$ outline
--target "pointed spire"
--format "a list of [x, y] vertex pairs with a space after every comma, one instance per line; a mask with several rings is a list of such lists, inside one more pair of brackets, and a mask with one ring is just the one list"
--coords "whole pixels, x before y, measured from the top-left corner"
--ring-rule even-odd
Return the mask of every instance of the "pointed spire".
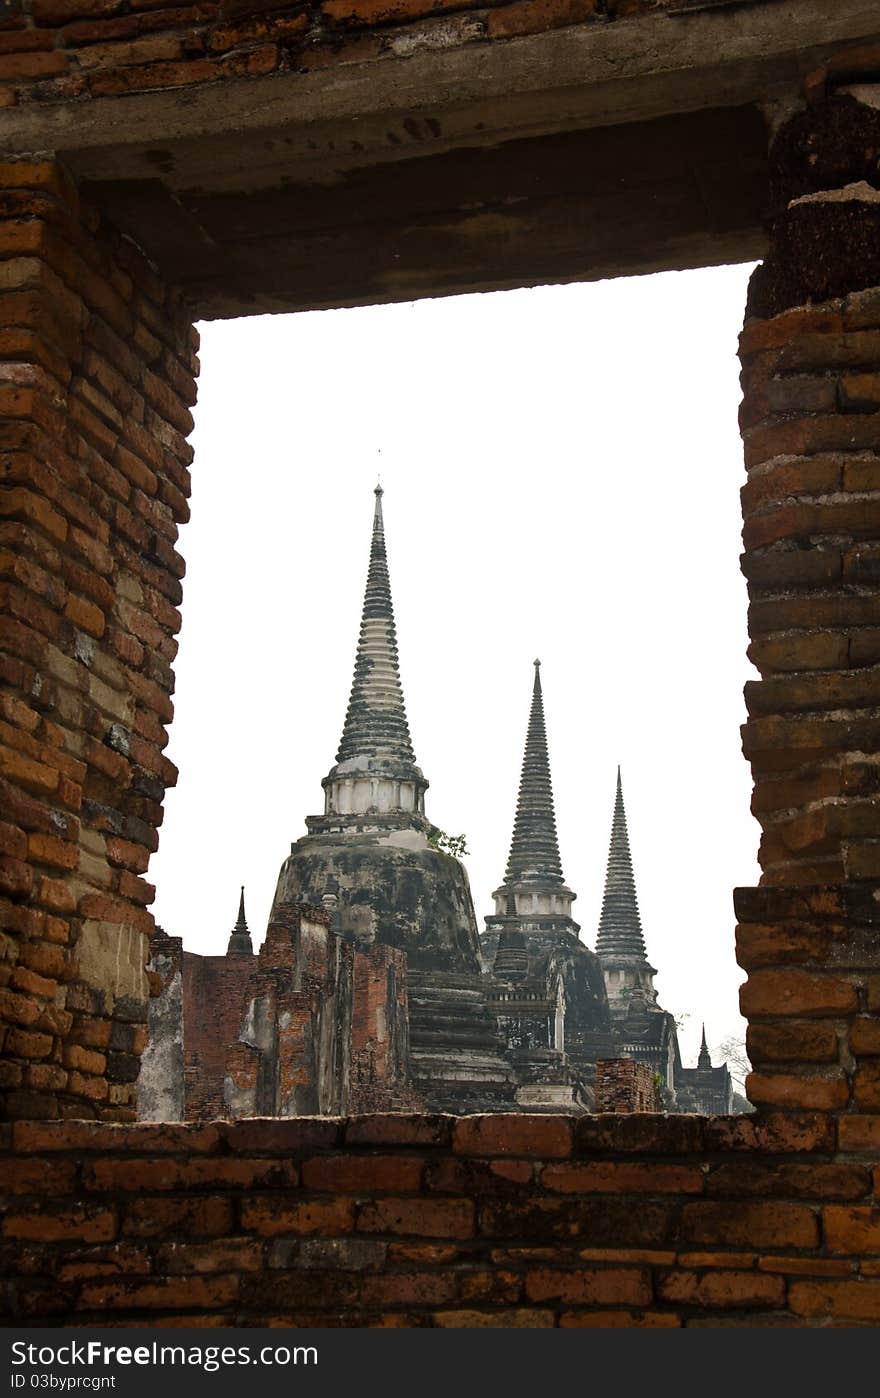
[[618, 767], [616, 796], [602, 910], [600, 919], [596, 950], [598, 957], [623, 955], [637, 957], [647, 964], [647, 955], [641, 926], [625, 815], [620, 768]]
[[338, 764], [355, 758], [380, 757], [397, 761], [408, 767], [413, 767], [414, 757], [405, 710], [398, 665], [398, 653], [386, 553], [382, 507], [383, 489], [376, 485], [369, 567], [351, 693], [337, 758]]
[[238, 916], [235, 926], [230, 936], [227, 950], [227, 954], [253, 954], [253, 947], [245, 913], [244, 890], [244, 884], [241, 888]]
[[712, 1068], [711, 1058], [706, 1041], [705, 1024], [702, 1025], [702, 1040], [697, 1062], [697, 1068], [705, 1070]]
[[540, 676], [540, 661], [536, 659], [532, 699], [514, 828], [504, 883], [526, 880], [561, 885], [563, 880], [557, 837]]

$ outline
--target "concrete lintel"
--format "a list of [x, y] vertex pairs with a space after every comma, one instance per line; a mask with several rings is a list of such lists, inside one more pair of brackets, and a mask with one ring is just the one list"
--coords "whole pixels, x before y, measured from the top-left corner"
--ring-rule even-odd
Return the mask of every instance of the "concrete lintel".
[[[803, 72], [846, 45], [880, 40], [878, 0], [758, 0], [751, 5], [582, 25], [492, 44], [479, 42], [308, 73], [288, 73], [188, 88], [60, 104], [23, 106], [3, 112], [0, 146], [6, 152], [58, 151], [87, 179], [143, 178], [156, 172], [156, 149], [167, 146], [176, 167], [178, 152], [184, 169], [162, 171], [167, 183], [182, 187], [210, 167], [213, 188], [240, 186], [246, 169], [253, 185], [272, 183], [279, 167], [330, 160], [340, 168], [441, 151], [472, 141], [479, 144], [561, 130], [650, 119], [666, 114], [753, 102], [795, 86]], [[420, 125], [415, 137], [400, 124], [415, 116], [434, 117], [436, 130]], [[230, 161], [217, 161], [218, 143], [236, 136]], [[241, 162], [245, 145], [253, 145], [257, 158]], [[281, 138], [280, 149], [267, 148], [273, 133]]]

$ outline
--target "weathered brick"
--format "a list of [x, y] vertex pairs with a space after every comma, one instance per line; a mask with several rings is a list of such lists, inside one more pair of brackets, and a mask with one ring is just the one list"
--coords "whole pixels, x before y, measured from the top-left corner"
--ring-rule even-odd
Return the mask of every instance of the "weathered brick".
[[359, 1232], [411, 1235], [416, 1237], [467, 1238], [473, 1236], [475, 1229], [474, 1220], [475, 1210], [472, 1202], [464, 1200], [385, 1198], [363, 1204], [358, 1207], [357, 1228]]
[[232, 1230], [232, 1203], [228, 1197], [215, 1196], [172, 1198], [143, 1197], [126, 1204], [122, 1234], [142, 1238], [166, 1238], [173, 1233], [181, 1238], [228, 1235]]
[[777, 1073], [770, 1074], [750, 1073], [746, 1081], [746, 1091], [750, 1101], [756, 1104], [780, 1107], [814, 1108], [824, 1110], [832, 1110], [846, 1106], [849, 1100], [849, 1083], [843, 1070], [827, 1069], [824, 1075], [804, 1073], [800, 1075]]
[[604, 1309], [596, 1311], [583, 1311], [563, 1312], [559, 1318], [559, 1327], [564, 1328], [679, 1328], [682, 1323], [679, 1315], [666, 1311], [621, 1311]]
[[98, 1204], [93, 1205], [45, 1206], [36, 1212], [31, 1206], [22, 1211], [15, 1209], [8, 1212], [2, 1223], [2, 1233], [5, 1237], [37, 1242], [51, 1242], [73, 1240], [99, 1242], [113, 1240], [117, 1231], [117, 1219], [114, 1209]]
[[819, 1231], [817, 1216], [807, 1206], [783, 1203], [740, 1203], [731, 1201], [720, 1203], [699, 1201], [685, 1204], [682, 1211], [681, 1229], [682, 1237], [691, 1242], [737, 1246], [777, 1248], [785, 1247], [810, 1248], [818, 1245]]
[[785, 1283], [782, 1277], [730, 1270], [700, 1272], [685, 1270], [676, 1270], [661, 1276], [657, 1282], [658, 1298], [668, 1303], [704, 1307], [711, 1309], [765, 1307], [784, 1306], [786, 1292]]
[[594, 1162], [589, 1164], [547, 1165], [541, 1173], [541, 1184], [553, 1192], [587, 1194], [599, 1192], [624, 1193], [630, 1192], [698, 1194], [703, 1192], [705, 1177], [700, 1167], [658, 1163]]
[[880, 1321], [880, 1282], [855, 1281], [813, 1281], [793, 1282], [789, 1287], [789, 1307], [796, 1315], [808, 1317], [832, 1316], [838, 1319]]
[[155, 1160], [122, 1158], [96, 1161], [83, 1167], [85, 1188], [100, 1191], [108, 1190], [129, 1192], [194, 1189], [278, 1187], [283, 1188], [296, 1186], [298, 1176], [296, 1166], [290, 1162], [200, 1158], [180, 1161], [166, 1156]]
[[88, 1283], [82, 1286], [79, 1302], [84, 1309], [109, 1310], [152, 1310], [164, 1308], [192, 1309], [228, 1305], [234, 1302], [238, 1296], [239, 1280], [237, 1276], [181, 1276], [151, 1279], [147, 1281], [123, 1279]]
[[282, 1203], [272, 1196], [255, 1196], [244, 1200], [241, 1207], [242, 1228], [268, 1238], [280, 1235], [311, 1235], [334, 1236], [354, 1231], [355, 1205], [352, 1199], [324, 1200], [312, 1200], [296, 1202], [286, 1200]]
[[542, 1159], [567, 1158], [572, 1152], [572, 1127], [569, 1119], [562, 1117], [499, 1113], [485, 1116], [464, 1117], [457, 1120], [453, 1132], [453, 1149], [457, 1154], [468, 1155], [522, 1156]]
[[792, 969], [753, 972], [740, 992], [740, 1003], [743, 1014], [747, 1016], [844, 1015], [855, 1011], [858, 1003], [856, 987], [852, 983], [837, 977]]
[[537, 1302], [554, 1300], [568, 1305], [587, 1304], [617, 1304], [643, 1306], [652, 1301], [650, 1275], [646, 1269], [632, 1268], [600, 1267], [571, 1270], [544, 1268], [529, 1271], [526, 1275], [525, 1288], [527, 1300]]
[[302, 1183], [305, 1188], [336, 1193], [365, 1194], [376, 1192], [399, 1193], [417, 1193], [421, 1185], [424, 1163], [421, 1159], [396, 1156], [320, 1156], [304, 1162], [302, 1166]]
[[747, 1033], [747, 1051], [752, 1062], [757, 1065], [766, 1060], [774, 1062], [838, 1062], [839, 1046], [837, 1033], [833, 1025], [820, 1021], [788, 1021], [781, 1023], [758, 1023], [749, 1025]]

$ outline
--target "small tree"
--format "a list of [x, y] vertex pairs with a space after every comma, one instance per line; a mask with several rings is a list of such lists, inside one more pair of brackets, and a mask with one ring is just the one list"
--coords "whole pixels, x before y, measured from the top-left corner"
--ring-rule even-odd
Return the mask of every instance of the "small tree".
[[730, 1035], [719, 1043], [714, 1050], [714, 1057], [726, 1062], [732, 1078], [744, 1092], [746, 1076], [751, 1072], [751, 1065], [747, 1052], [745, 1042], [736, 1035]]
[[432, 827], [427, 838], [430, 846], [457, 859], [464, 857], [469, 853], [465, 834], [455, 835], [450, 835], [436, 827]]

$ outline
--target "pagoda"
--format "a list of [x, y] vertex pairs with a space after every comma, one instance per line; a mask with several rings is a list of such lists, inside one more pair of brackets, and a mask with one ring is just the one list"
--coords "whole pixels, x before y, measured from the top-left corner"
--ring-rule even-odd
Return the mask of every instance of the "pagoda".
[[426, 1103], [446, 1109], [488, 1110], [512, 1098], [513, 1077], [499, 1053], [500, 1041], [485, 1002], [476, 919], [466, 871], [460, 862], [437, 846], [437, 832], [424, 813], [428, 782], [415, 760], [404, 701], [386, 549], [381, 486], [376, 487], [365, 593], [351, 691], [336, 760], [323, 782], [324, 813], [306, 818], [307, 835], [293, 843], [279, 875], [273, 906], [303, 905], [324, 906], [329, 894], [339, 934], [363, 945], [378, 942], [404, 950], [407, 956], [413, 1074]]
[[536, 660], [522, 769], [509, 856], [503, 883], [494, 891], [495, 912], [487, 917], [482, 940], [483, 961], [491, 980], [489, 998], [521, 1082], [516, 1097], [522, 1105], [582, 1106], [588, 1103], [596, 1058], [611, 1053], [611, 1027], [603, 977], [597, 958], [579, 938], [580, 928], [571, 915], [575, 894], [565, 883], [560, 859], [546, 731], [540, 661]]

